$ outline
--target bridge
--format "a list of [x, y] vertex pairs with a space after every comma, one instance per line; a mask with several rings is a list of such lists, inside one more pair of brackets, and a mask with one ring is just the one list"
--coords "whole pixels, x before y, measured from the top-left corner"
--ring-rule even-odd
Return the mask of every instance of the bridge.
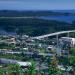
[[68, 37], [69, 35], [69, 33], [74, 32], [75, 32], [75, 30], [70, 30], [68, 31], [63, 31], [52, 33], [40, 36], [32, 37], [32, 39], [40, 39], [52, 36], [55, 36], [55, 34], [58, 38], [58, 35], [68, 33]]
[[52, 33], [40, 36], [32, 37], [32, 39], [41, 39], [52, 36], [56, 36], [57, 44], [58, 47], [58, 37], [60, 34], [64, 34], [67, 33], [69, 38], [69, 33], [74, 32], [75, 32], [75, 30], [70, 30], [68, 31], [63, 31]]

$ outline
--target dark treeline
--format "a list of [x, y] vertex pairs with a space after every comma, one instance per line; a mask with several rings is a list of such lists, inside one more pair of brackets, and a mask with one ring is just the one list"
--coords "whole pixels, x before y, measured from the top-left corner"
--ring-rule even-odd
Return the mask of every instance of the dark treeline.
[[1, 10], [0, 13], [0, 17], [4, 17], [2, 16], [7, 17], [18, 17], [31, 16], [53, 16], [51, 15], [55, 16], [66, 15], [66, 16], [71, 15], [73, 14], [71, 13], [66, 12], [64, 13], [60, 12], [48, 11], [22, 11], [10, 10]]
[[64, 22], [55, 21], [51, 20], [45, 20], [33, 18], [32, 19], [30, 18], [25, 19], [23, 18], [19, 19], [21, 18], [17, 19], [8, 19], [4, 18], [6, 19], [2, 18], [4, 19], [0, 18], [0, 28], [8, 32], [16, 32], [18, 34], [26, 34], [32, 36], [36, 36], [50, 33], [58, 31], [67, 30], [71, 30], [75, 29], [75, 22], [74, 22], [71, 24]]

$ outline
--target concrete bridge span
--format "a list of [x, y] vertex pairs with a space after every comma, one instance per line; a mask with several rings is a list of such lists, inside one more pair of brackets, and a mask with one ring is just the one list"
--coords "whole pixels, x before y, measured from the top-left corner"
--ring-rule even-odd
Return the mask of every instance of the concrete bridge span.
[[44, 35], [33, 37], [31, 38], [34, 39], [40, 39], [52, 36], [59, 36], [57, 35], [68, 33], [69, 36], [69, 33], [74, 32], [75, 32], [75, 30], [70, 30], [68, 31], [63, 31], [52, 33]]

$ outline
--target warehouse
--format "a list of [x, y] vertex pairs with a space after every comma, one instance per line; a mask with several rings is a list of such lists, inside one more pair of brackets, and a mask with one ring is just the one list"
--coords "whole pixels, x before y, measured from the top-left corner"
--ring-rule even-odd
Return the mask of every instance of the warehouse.
[[61, 37], [59, 40], [59, 41], [61, 44], [68, 43], [73, 47], [74, 45], [75, 47], [75, 38], [67, 37]]

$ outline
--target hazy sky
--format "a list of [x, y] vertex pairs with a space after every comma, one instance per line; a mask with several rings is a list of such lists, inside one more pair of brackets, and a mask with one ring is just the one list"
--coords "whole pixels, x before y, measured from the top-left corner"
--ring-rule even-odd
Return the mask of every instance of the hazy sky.
[[71, 10], [75, 9], [75, 0], [0, 0], [0, 10], [8, 10], [6, 9], [10, 10], [8, 9], [15, 10], [17, 9], [18, 10], [65, 10], [63, 9], [68, 10], [72, 9]]

